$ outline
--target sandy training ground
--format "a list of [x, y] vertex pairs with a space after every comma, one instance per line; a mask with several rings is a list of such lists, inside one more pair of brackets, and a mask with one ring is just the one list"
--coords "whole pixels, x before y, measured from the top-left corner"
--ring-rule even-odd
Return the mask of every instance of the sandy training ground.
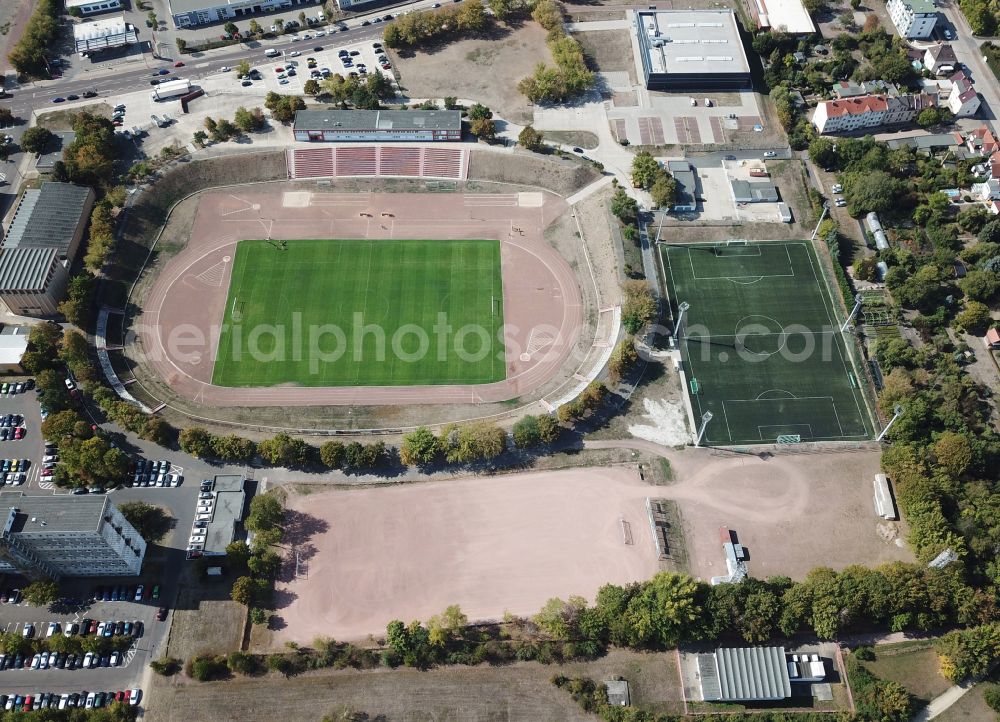
[[[299, 191], [272, 192], [264, 186], [202, 194], [188, 244], [168, 262], [151, 288], [134, 329], [146, 361], [175, 392], [196, 403], [211, 406], [294, 406], [358, 404], [472, 403], [502, 401], [529, 394], [550, 379], [568, 359], [583, 322], [582, 301], [575, 274], [565, 260], [543, 238], [543, 230], [568, 209], [565, 202], [553, 194], [540, 192], [497, 194], [451, 193], [427, 194], [408, 193], [392, 194]], [[368, 387], [302, 387], [226, 388], [211, 384], [237, 242], [246, 239], [495, 239], [501, 242], [506, 380], [494, 384]], [[310, 353], [303, 343], [298, 353]]]
[[[361, 639], [370, 633], [381, 634], [391, 619], [425, 620], [452, 604], [459, 604], [471, 620], [499, 619], [507, 611], [521, 616], [536, 613], [550, 597], [580, 595], [592, 601], [598, 588], [607, 583], [621, 584], [649, 578], [657, 570], [656, 553], [645, 509], [645, 498], [651, 488], [639, 481], [635, 470], [585, 468], [380, 488], [328, 492], [290, 497], [288, 507], [306, 520], [301, 526], [318, 530], [299, 550], [307, 558], [307, 575], [278, 585], [279, 616], [284, 623], [274, 641], [308, 643], [319, 633], [343, 640]], [[626, 545], [621, 519], [625, 519], [632, 543]]]

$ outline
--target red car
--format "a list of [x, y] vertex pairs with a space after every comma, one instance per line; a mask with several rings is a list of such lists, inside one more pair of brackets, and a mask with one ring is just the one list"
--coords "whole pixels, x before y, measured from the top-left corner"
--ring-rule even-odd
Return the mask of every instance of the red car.
[[[174, 63], [173, 67], [177, 68], [184, 67], [185, 63], [181, 61], [178, 61]], [[120, 691], [119, 694], [123, 694]]]
[[91, 620], [89, 627], [88, 634], [96, 634], [99, 622], [96, 620]]
[[115, 701], [122, 702], [126, 702], [127, 698], [124, 691], [118, 691], [114, 696]]
[[14, 439], [22, 439], [25, 434], [25, 427], [16, 427], [14, 434]]
[[158, 609], [156, 616], [159, 621], [165, 621], [168, 611], [166, 607], [162, 607]]

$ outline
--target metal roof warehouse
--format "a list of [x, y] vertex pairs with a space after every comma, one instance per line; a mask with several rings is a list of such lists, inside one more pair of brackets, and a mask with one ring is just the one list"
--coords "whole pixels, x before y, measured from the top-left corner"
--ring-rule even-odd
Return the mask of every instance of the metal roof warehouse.
[[297, 111], [294, 122], [294, 136], [297, 141], [438, 141], [461, 140], [462, 125], [461, 112], [456, 110], [354, 110], [321, 109]]

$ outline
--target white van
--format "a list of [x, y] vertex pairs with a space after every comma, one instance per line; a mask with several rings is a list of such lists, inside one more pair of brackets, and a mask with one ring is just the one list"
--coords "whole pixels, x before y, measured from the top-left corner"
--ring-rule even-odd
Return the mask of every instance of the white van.
[[282, 53], [274, 48], [270, 48], [265, 51], [265, 57], [272, 58], [277, 57]]

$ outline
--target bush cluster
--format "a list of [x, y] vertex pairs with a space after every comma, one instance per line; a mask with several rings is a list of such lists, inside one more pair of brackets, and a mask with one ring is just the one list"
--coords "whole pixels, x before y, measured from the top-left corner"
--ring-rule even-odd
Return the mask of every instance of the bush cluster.
[[533, 102], [561, 102], [581, 94], [591, 88], [595, 81], [595, 74], [588, 69], [582, 46], [563, 29], [563, 8], [554, 0], [539, 0], [532, 12], [532, 18], [548, 31], [547, 45], [553, 57], [554, 67], [539, 62], [532, 74], [519, 81], [518, 90]]

